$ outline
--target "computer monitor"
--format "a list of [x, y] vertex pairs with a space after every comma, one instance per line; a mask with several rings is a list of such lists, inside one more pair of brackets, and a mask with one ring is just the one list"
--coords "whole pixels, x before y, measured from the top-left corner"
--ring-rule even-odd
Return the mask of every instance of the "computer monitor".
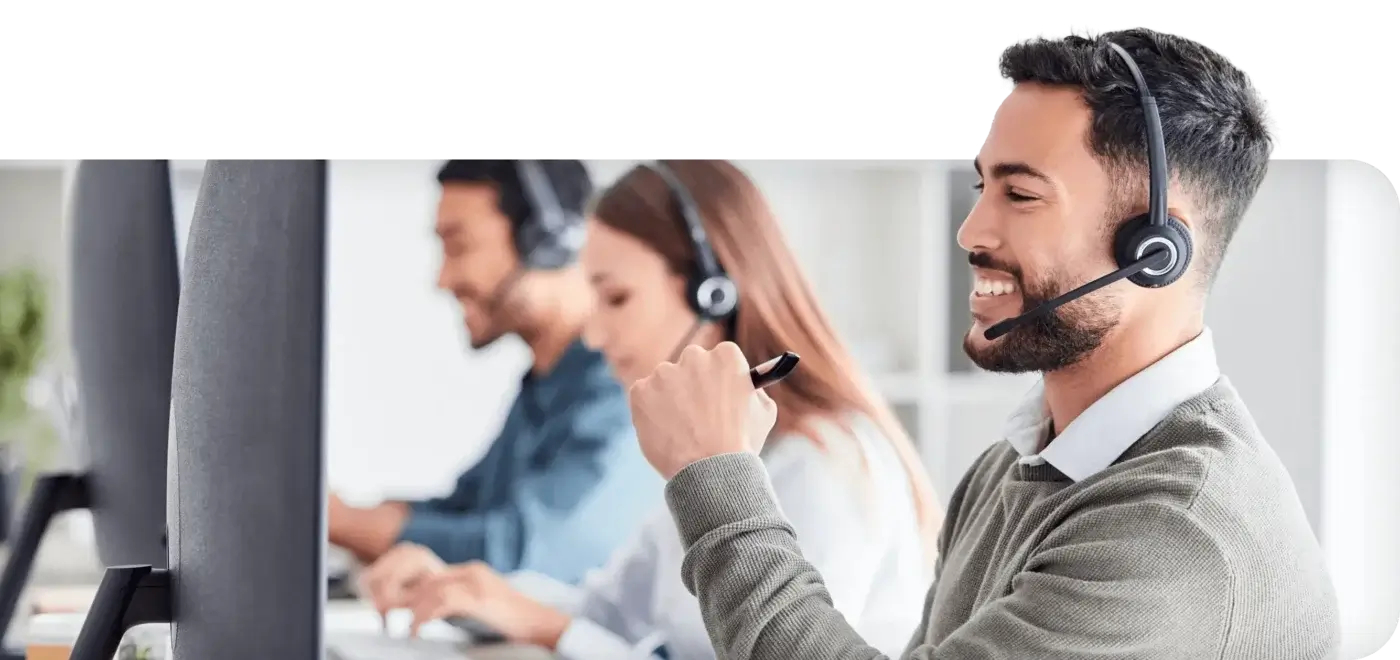
[[144, 622], [171, 621], [175, 660], [321, 658], [325, 543], [322, 422], [322, 353], [325, 245], [326, 169], [325, 161], [210, 161], [206, 167], [186, 246], [184, 280], [174, 355], [172, 414], [175, 442], [170, 447], [167, 489], [170, 570], [144, 565], [109, 567], [70, 657], [74, 660], [110, 659], [126, 629]]
[[40, 474], [32, 490], [0, 582], [0, 617], [9, 625], [40, 542], [52, 518], [62, 511], [86, 508], [92, 512], [99, 558], [104, 565], [139, 563], [165, 568], [165, 483], [172, 368], [179, 283], [169, 169], [165, 161], [80, 161], [72, 181], [70, 212], [70, 279], [72, 290], [72, 338], [76, 361], [82, 434], [89, 464], [83, 472]]
[[90, 503], [99, 558], [104, 566], [141, 563], [166, 568], [165, 476], [169, 438], [171, 384], [180, 284], [168, 162], [149, 161], [83, 161], [75, 174], [71, 232], [72, 250], [72, 338], [75, 351], [83, 434], [90, 463], [88, 470]]
[[[195, 204], [176, 191], [176, 208], [192, 208], [193, 219], [187, 224], [172, 394], [173, 443], [169, 452], [167, 499], [171, 551], [168, 571], [147, 564], [109, 567], [71, 655], [71, 660], [105, 660], [113, 655], [126, 630], [141, 623], [171, 622], [175, 659], [318, 658], [331, 651], [356, 657], [362, 652], [401, 646], [394, 657], [409, 657], [421, 649], [415, 644], [367, 644], [361, 623], [377, 631], [375, 615], [367, 608], [326, 606], [324, 391], [328, 165], [323, 161], [284, 162], [212, 161], [205, 164]], [[454, 643], [491, 641], [499, 638], [470, 622], [448, 620], [430, 626], [433, 637]]]

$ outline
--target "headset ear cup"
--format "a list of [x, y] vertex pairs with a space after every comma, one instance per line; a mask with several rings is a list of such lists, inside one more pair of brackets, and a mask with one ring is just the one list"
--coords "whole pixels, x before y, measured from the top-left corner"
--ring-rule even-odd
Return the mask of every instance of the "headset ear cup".
[[538, 238], [532, 224], [528, 220], [515, 227], [513, 236], [517, 253], [523, 266], [533, 269], [538, 258]]
[[732, 281], [727, 276], [695, 277], [689, 286], [690, 300], [692, 308], [702, 320], [717, 321], [726, 319], [735, 312], [738, 300], [737, 289]]
[[552, 231], [531, 219], [518, 226], [515, 232], [515, 243], [522, 262], [528, 268], [538, 270], [550, 270], [562, 268], [576, 261], [583, 242], [585, 227], [583, 223], [566, 219], [558, 233]]
[[1170, 270], [1159, 274], [1140, 272], [1128, 278], [1134, 284], [1147, 288], [1158, 288], [1167, 286], [1178, 280], [1189, 268], [1193, 255], [1193, 243], [1189, 229], [1179, 219], [1169, 216], [1165, 226], [1153, 226], [1149, 216], [1144, 214], [1128, 220], [1116, 233], [1114, 243], [1114, 256], [1119, 268], [1124, 268], [1137, 261], [1140, 248], [1149, 243], [1160, 243], [1163, 239], [1174, 248], [1177, 257]]

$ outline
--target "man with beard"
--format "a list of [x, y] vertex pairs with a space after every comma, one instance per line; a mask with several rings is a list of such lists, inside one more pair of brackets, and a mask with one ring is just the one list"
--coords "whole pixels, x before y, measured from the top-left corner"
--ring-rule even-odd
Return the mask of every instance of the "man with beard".
[[[1002, 56], [1001, 71], [1015, 86], [998, 111], [976, 162], [982, 195], [958, 233], [976, 275], [965, 351], [983, 369], [1044, 374], [1009, 423], [1003, 440], [984, 451], [953, 492], [940, 537], [935, 581], [904, 657], [915, 659], [1333, 659], [1339, 650], [1339, 614], [1324, 560], [1287, 474], [1227, 378], [1220, 375], [1204, 316], [1205, 299], [1231, 237], [1264, 177], [1271, 148], [1262, 106], [1246, 76], [1218, 54], [1192, 41], [1138, 29], [1090, 38], [1038, 39], [1010, 47]], [[776, 415], [769, 398], [752, 390], [743, 355], [730, 343], [710, 351], [692, 350], [631, 389], [634, 422], [647, 459], [668, 479], [667, 498], [687, 548], [683, 579], [701, 602], [708, 631], [721, 657], [767, 660], [882, 658], [836, 613], [820, 577], [806, 560], [768, 489], [762, 464], [755, 455]], [[1073, 290], [1116, 270], [1122, 277], [1067, 296]], [[1159, 206], [1149, 214], [1149, 178], [1157, 181]], [[1146, 118], [1160, 110], [1162, 143]]]
[[353, 508], [332, 493], [328, 508], [329, 541], [352, 552], [388, 585], [410, 583], [423, 566], [388, 551], [397, 544], [422, 545], [447, 564], [481, 560], [500, 572], [529, 570], [570, 584], [604, 561], [658, 502], [662, 483], [638, 453], [625, 396], [602, 355], [582, 344], [581, 329], [592, 310], [591, 287], [576, 261], [592, 186], [586, 170], [580, 161], [451, 160], [443, 166], [437, 176], [442, 189], [436, 223], [443, 258], [437, 285], [460, 303], [473, 349], [484, 349], [510, 334], [521, 337], [534, 358], [499, 434], [483, 457], [458, 479], [452, 494], [425, 500]]

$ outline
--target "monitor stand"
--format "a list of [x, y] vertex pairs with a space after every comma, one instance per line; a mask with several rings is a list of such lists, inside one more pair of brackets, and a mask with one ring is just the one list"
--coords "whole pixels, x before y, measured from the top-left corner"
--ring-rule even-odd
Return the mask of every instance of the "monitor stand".
[[70, 660], [109, 660], [115, 656], [126, 632], [135, 626], [147, 623], [172, 623], [172, 601], [171, 574], [169, 570], [155, 569], [149, 565], [109, 567], [106, 571], [69, 656]]
[[[21, 595], [26, 587], [39, 546], [54, 517], [61, 513], [72, 510], [90, 508], [91, 502], [88, 475], [84, 473], [50, 473], [38, 477], [34, 484], [16, 535], [10, 539], [9, 555], [0, 578], [0, 628], [1, 637], [12, 623]], [[24, 660], [25, 652], [4, 646], [0, 656], [4, 660]]]

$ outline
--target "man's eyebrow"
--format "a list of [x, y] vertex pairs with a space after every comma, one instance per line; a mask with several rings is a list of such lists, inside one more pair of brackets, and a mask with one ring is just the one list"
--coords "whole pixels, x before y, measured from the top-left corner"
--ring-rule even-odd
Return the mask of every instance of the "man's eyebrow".
[[[1053, 183], [1049, 176], [1036, 168], [1024, 162], [998, 162], [991, 167], [992, 178], [1000, 179], [1018, 175], [1031, 177], [1052, 185]], [[974, 159], [974, 168], [980, 177], [984, 176], [980, 160]]]

